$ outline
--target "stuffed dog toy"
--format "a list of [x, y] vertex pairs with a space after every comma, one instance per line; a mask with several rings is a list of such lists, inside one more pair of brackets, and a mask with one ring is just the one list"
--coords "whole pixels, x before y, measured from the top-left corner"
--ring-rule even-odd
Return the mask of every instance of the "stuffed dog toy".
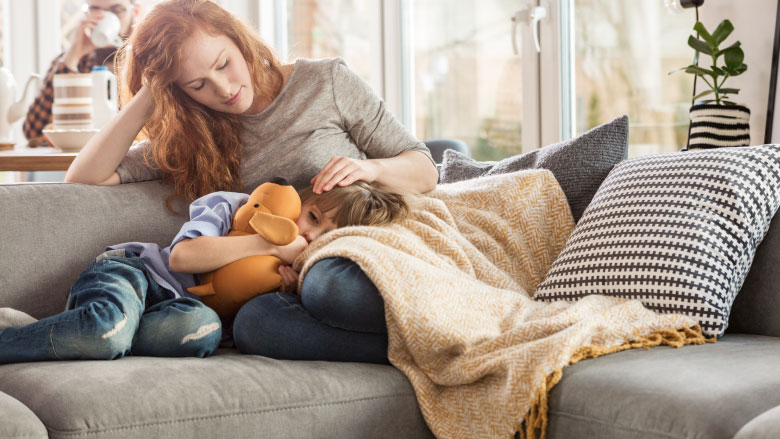
[[[240, 307], [248, 301], [258, 295], [277, 290], [282, 284], [282, 278], [278, 273], [278, 267], [284, 263], [274, 256], [252, 256], [238, 260], [216, 270], [202, 275], [200, 285], [187, 289], [192, 293], [200, 296], [205, 304], [215, 310], [222, 319], [229, 319], [234, 317]], [[257, 233], [270, 243], [280, 246], [289, 244], [298, 236], [298, 228], [295, 222], [300, 214], [301, 208], [301, 201], [295, 189], [283, 179], [276, 178], [259, 186], [252, 192], [248, 201], [237, 210], [234, 216], [231, 230], [227, 236], [242, 236]]]

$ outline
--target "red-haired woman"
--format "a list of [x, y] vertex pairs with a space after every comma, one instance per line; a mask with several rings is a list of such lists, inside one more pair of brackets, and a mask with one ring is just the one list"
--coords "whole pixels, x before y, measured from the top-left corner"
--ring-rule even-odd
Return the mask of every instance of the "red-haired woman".
[[[278, 175], [300, 189], [311, 184], [316, 194], [357, 181], [376, 182], [397, 192], [420, 193], [434, 189], [438, 178], [429, 150], [403, 127], [365, 83], [339, 59], [299, 60], [292, 64], [281, 64], [258, 36], [234, 16], [210, 0], [169, 0], [156, 5], [138, 25], [120, 54], [123, 72], [123, 110], [82, 149], [66, 173], [66, 181], [94, 184], [115, 184], [157, 179], [171, 183], [174, 191], [168, 201], [180, 197], [189, 202], [212, 191], [242, 191]], [[240, 311], [235, 324], [237, 344], [241, 351], [279, 357], [386, 362], [383, 305], [376, 289], [355, 264], [345, 259], [326, 260], [329, 269], [311, 269], [315, 276], [308, 276], [299, 295], [280, 292]], [[308, 291], [328, 297], [326, 308], [295, 316], [284, 314], [307, 303]], [[199, 249], [202, 257], [229, 254], [230, 239], [203, 240]], [[257, 326], [257, 314], [280, 316], [291, 328]], [[267, 331], [301, 339], [276, 340], [283, 346], [259, 346], [253, 342], [267, 338]], [[342, 352], [311, 352], [317, 348], [335, 344], [347, 346]], [[142, 129], [148, 140], [129, 148]], [[349, 320], [371, 316], [371, 322]], [[301, 350], [291, 353], [283, 349], [296, 346]]]

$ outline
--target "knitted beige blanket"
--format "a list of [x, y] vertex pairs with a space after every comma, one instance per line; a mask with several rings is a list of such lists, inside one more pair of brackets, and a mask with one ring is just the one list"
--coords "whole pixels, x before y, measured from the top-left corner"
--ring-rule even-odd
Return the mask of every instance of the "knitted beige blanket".
[[692, 319], [679, 315], [658, 315], [644, 308], [641, 303], [592, 295], [576, 303], [538, 303], [530, 298], [563, 247], [574, 226], [565, 195], [549, 170], [518, 172], [439, 186], [437, 190], [415, 201], [415, 208], [408, 219], [388, 227], [350, 227], [336, 230], [313, 242], [296, 264], [303, 278], [310, 265], [323, 258], [339, 256], [354, 259], [378, 288], [384, 299], [389, 341], [388, 359], [410, 379], [426, 422], [437, 438], [513, 438], [516, 431], [525, 437], [545, 436], [547, 395], [565, 366], [578, 360], [628, 348], [667, 344], [677, 346], [705, 341]]

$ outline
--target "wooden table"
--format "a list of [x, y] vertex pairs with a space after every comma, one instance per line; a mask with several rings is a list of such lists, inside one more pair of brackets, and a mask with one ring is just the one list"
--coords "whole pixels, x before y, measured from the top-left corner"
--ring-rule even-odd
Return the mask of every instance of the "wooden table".
[[39, 147], [33, 148], [25, 147], [21, 148], [17, 146], [16, 149], [0, 150], [0, 171], [63, 171], [67, 169], [78, 153], [65, 153], [58, 149], [51, 147]]

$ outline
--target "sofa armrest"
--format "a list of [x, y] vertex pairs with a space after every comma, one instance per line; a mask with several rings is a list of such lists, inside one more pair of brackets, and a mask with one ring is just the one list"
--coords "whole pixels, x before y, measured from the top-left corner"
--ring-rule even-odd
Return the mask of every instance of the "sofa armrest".
[[735, 435], [733, 439], [751, 439], [774, 438], [780, 437], [780, 406], [771, 409], [758, 416], [743, 426]]
[[38, 318], [54, 314], [63, 310], [70, 287], [81, 272], [108, 245], [131, 241], [154, 242], [166, 247], [187, 217], [186, 203], [175, 203], [174, 207], [181, 215], [171, 214], [165, 207], [165, 201], [172, 188], [157, 181], [113, 186], [99, 186], [59, 183], [14, 184], [0, 185], [0, 281], [0, 307], [11, 307], [22, 310]]

